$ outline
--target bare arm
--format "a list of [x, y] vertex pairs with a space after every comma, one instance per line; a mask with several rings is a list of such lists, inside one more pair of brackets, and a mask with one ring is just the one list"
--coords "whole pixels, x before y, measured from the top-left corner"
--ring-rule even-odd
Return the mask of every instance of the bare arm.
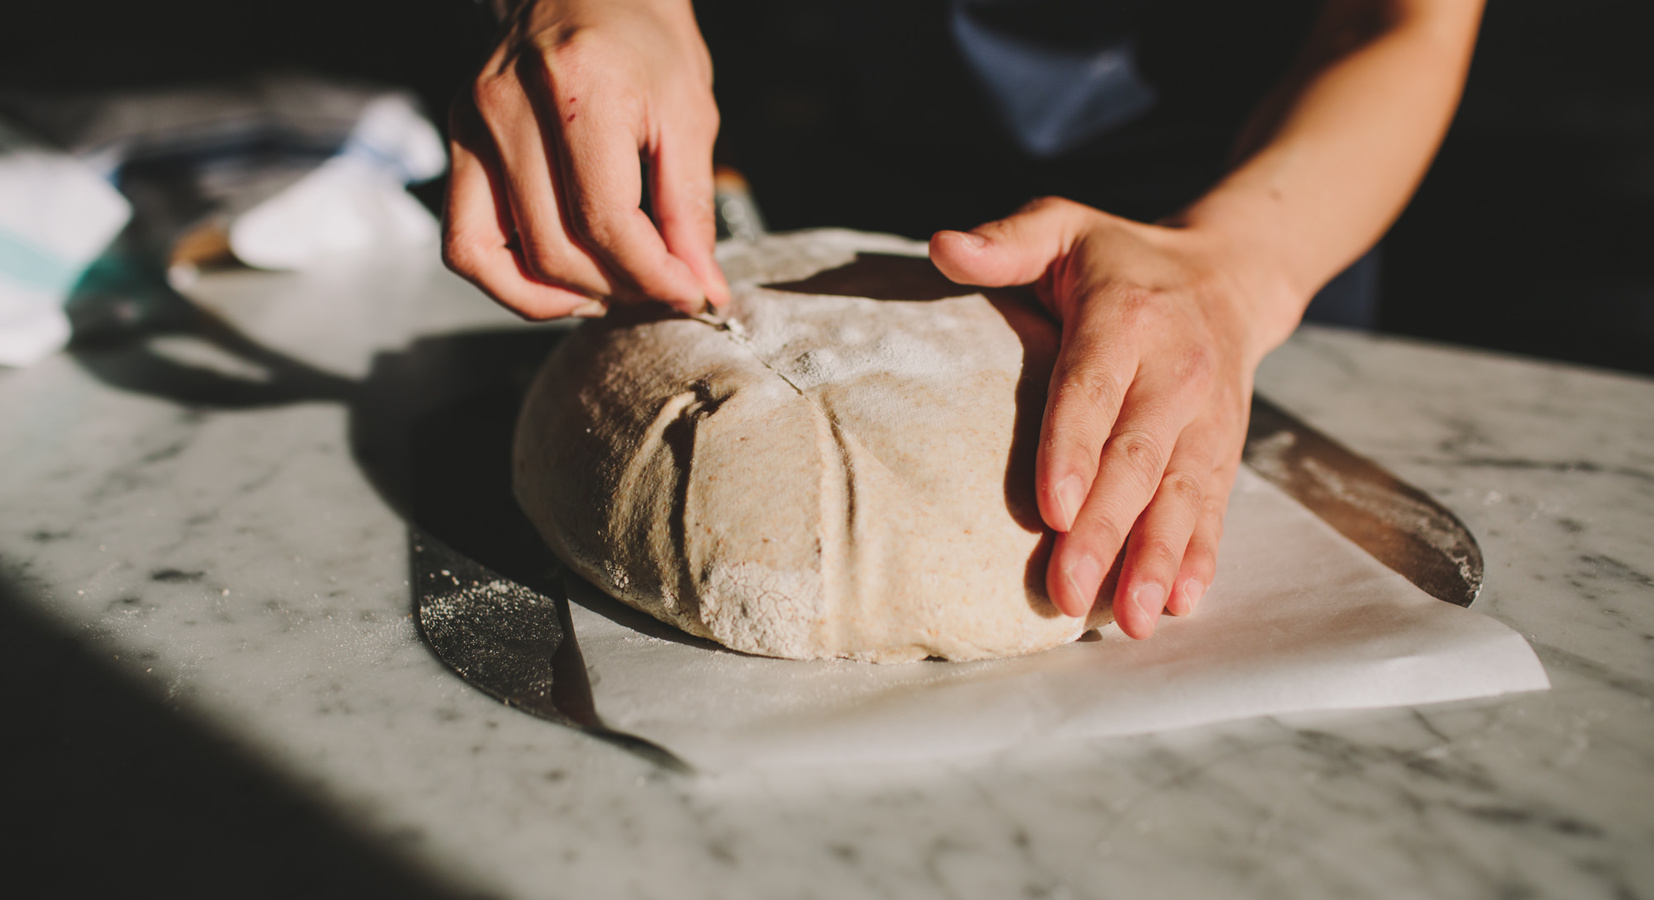
[[1285, 329], [1270, 345], [1285, 339], [1314, 291], [1375, 243], [1405, 206], [1435, 154], [1459, 101], [1483, 5], [1482, 0], [1335, 0], [1327, 5], [1293, 74], [1266, 100], [1240, 139], [1237, 168], [1169, 225], [1252, 236], [1256, 250], [1271, 254], [1273, 264], [1286, 279], [1293, 300], [1274, 312]]
[[1333, 0], [1327, 5], [1293, 75], [1264, 103], [1242, 139], [1235, 168], [1201, 199], [1161, 224], [1148, 226], [1063, 200], [1039, 200], [1014, 215], [967, 232], [940, 232], [931, 241], [932, 258], [954, 280], [984, 285], [1033, 284], [1064, 326], [1063, 348], [1053, 377], [1040, 446], [1036, 486], [1044, 520], [1059, 533], [1047, 576], [1048, 591], [1060, 609], [1078, 617], [1091, 608], [1112, 565], [1121, 565], [1112, 608], [1124, 632], [1138, 638], [1150, 635], [1161, 610], [1187, 614], [1211, 583], [1225, 508], [1244, 440], [1253, 375], [1263, 356], [1291, 333], [1316, 290], [1375, 241], [1399, 213], [1428, 165], [1457, 104], [1480, 16], [1482, 0]]

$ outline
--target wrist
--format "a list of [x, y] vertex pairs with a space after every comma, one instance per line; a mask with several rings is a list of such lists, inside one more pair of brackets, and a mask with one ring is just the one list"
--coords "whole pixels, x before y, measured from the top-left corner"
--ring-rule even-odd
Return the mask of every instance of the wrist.
[[1204, 258], [1217, 295], [1227, 299], [1238, 321], [1235, 325], [1245, 337], [1244, 350], [1249, 363], [1255, 366], [1265, 355], [1286, 340], [1296, 328], [1314, 292], [1294, 266], [1288, 239], [1265, 223], [1218, 215], [1197, 205], [1160, 223], [1172, 229]]

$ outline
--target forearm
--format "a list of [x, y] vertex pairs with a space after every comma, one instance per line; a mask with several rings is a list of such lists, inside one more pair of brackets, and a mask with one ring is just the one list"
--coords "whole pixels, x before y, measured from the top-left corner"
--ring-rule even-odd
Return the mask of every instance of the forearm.
[[1211, 191], [1168, 223], [1216, 235], [1268, 275], [1252, 285], [1260, 353], [1286, 339], [1316, 290], [1378, 239], [1404, 207], [1435, 153], [1458, 102], [1481, 12], [1482, 0], [1333, 0], [1322, 16], [1296, 70], [1260, 110], [1242, 140], [1240, 163]]

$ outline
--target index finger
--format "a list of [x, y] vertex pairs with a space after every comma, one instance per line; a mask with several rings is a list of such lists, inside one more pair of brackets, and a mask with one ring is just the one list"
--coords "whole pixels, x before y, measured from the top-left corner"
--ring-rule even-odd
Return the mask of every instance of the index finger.
[[602, 302], [568, 287], [542, 282], [525, 270], [524, 261], [515, 250], [510, 203], [497, 160], [493, 158], [486, 134], [459, 108], [451, 120], [451, 169], [444, 218], [443, 258], [449, 267], [511, 310], [531, 320], [602, 313]]
[[616, 274], [635, 285], [640, 293], [690, 313], [702, 311], [707, 299], [695, 274], [684, 261], [671, 254], [657, 228], [641, 207], [644, 185], [639, 151], [647, 142], [641, 132], [646, 118], [639, 99], [616, 96], [593, 83], [593, 92], [583, 96], [571, 91], [559, 91], [555, 79], [543, 73], [547, 105], [561, 137], [558, 146], [567, 219], [585, 247]]

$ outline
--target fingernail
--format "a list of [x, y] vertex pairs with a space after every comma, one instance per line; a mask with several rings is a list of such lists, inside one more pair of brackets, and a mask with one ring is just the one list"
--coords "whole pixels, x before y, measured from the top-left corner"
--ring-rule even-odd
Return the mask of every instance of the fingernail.
[[1135, 587], [1130, 596], [1130, 601], [1138, 610], [1140, 618], [1151, 624], [1158, 619], [1165, 605], [1166, 593], [1164, 588], [1158, 583], [1150, 582]]
[[1084, 616], [1093, 604], [1101, 584], [1102, 574], [1101, 567], [1092, 556], [1083, 556], [1068, 566], [1066, 576], [1070, 588], [1085, 604], [1085, 611], [1079, 614]]
[[1194, 611], [1206, 589], [1203, 583], [1195, 579], [1189, 579], [1185, 584], [1184, 591], [1190, 614]]
[[588, 318], [600, 317], [605, 314], [607, 307], [603, 301], [592, 300], [574, 309], [568, 314], [575, 317]]
[[986, 238], [980, 235], [970, 232], [955, 232], [961, 235], [967, 244], [975, 249], [980, 249], [986, 246], [988, 242]]
[[1057, 489], [1057, 499], [1060, 515], [1064, 518], [1058, 530], [1067, 531], [1072, 529], [1084, 497], [1084, 489], [1078, 477], [1070, 474], [1060, 482]]

